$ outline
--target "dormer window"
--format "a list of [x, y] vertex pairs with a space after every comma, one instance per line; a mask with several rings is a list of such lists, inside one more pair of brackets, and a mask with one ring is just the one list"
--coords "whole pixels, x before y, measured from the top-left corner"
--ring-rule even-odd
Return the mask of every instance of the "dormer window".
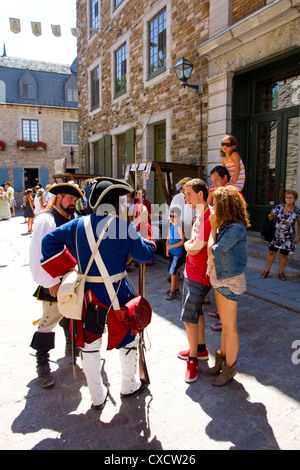
[[27, 70], [22, 76], [20, 79], [19, 84], [19, 88], [20, 98], [33, 100], [37, 98], [37, 88], [36, 81], [32, 74], [32, 73]]
[[74, 75], [71, 75], [69, 79], [65, 82], [65, 100], [68, 102], [78, 102], [78, 96], [77, 81]]

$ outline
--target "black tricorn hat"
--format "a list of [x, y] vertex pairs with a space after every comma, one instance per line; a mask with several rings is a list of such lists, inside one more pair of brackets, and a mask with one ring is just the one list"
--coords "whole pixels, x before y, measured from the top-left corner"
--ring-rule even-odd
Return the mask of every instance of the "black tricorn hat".
[[79, 186], [72, 181], [67, 182], [63, 183], [58, 183], [51, 186], [47, 191], [55, 195], [60, 194], [68, 194], [78, 198], [81, 198], [85, 194], [84, 190], [80, 189]]
[[99, 177], [94, 179], [92, 183], [93, 185], [91, 191], [89, 200], [89, 204], [92, 209], [96, 209], [100, 204], [112, 204], [118, 200], [120, 196], [124, 196], [128, 193], [133, 191], [133, 189], [127, 182], [113, 178], [109, 177]]

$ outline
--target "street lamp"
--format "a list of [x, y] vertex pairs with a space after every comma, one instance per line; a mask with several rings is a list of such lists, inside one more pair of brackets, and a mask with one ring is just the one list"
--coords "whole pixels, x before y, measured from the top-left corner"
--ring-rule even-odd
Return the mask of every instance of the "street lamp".
[[71, 165], [75, 164], [74, 163], [74, 151], [72, 145], [71, 147], [70, 153], [71, 161]]
[[202, 94], [203, 92], [203, 85], [202, 81], [200, 81], [196, 83], [188, 83], [188, 81], [191, 75], [193, 68], [193, 64], [187, 59], [183, 57], [181, 59], [177, 61], [177, 62], [173, 68], [175, 72], [178, 79], [182, 82], [180, 86], [186, 87], [190, 87], [194, 89], [195, 89], [197, 94]]

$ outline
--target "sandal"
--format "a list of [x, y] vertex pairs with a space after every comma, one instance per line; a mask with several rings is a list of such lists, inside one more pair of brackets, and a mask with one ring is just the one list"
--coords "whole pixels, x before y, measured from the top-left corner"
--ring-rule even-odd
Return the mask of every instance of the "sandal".
[[166, 298], [166, 300], [170, 300], [168, 301], [175, 299], [176, 297], [176, 293], [171, 291], [170, 292]]
[[220, 318], [218, 313], [216, 312], [210, 312], [207, 314], [211, 317], [219, 319]]
[[267, 278], [269, 274], [269, 271], [266, 271], [266, 270], [262, 273], [261, 278], [263, 279]]
[[[175, 295], [179, 295], [180, 293], [179, 289], [176, 289], [175, 291]], [[171, 289], [170, 289], [166, 291], [166, 294], [170, 294], [171, 293]]]
[[280, 280], [282, 281], [286, 281], [286, 277], [285, 277], [284, 273], [279, 273], [279, 275], [278, 275]]
[[214, 331], [222, 331], [222, 325], [221, 321], [219, 321], [217, 322], [211, 326], [211, 329]]

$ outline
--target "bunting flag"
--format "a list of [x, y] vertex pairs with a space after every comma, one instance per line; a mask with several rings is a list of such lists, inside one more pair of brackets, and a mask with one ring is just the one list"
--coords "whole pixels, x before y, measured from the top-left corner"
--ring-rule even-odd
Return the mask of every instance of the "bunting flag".
[[[12, 32], [16, 34], [21, 32], [21, 23], [20, 19], [10, 17], [9, 20], [11, 33]], [[42, 34], [42, 27], [40, 22], [37, 22], [31, 21], [31, 27], [32, 33], [36, 36], [41, 36]], [[61, 37], [61, 25], [55, 25], [51, 24], [51, 26], [52, 34], [57, 37]], [[77, 38], [81, 35], [81, 30], [77, 27], [73, 27], [75, 28], [70, 28], [71, 32], [72, 35]]]
[[18, 19], [13, 18], [9, 18], [10, 26], [11, 31], [16, 34], [19, 33], [20, 33], [21, 29], [20, 24], [20, 20]]
[[52, 33], [54, 36], [59, 37], [61, 36], [61, 29], [60, 25], [51, 25]]
[[71, 28], [71, 32], [73, 36], [78, 38], [80, 35], [80, 29], [76, 27], [77, 28]]
[[42, 34], [41, 23], [39, 22], [31, 22], [31, 26], [32, 32], [35, 36], [40, 36]]

